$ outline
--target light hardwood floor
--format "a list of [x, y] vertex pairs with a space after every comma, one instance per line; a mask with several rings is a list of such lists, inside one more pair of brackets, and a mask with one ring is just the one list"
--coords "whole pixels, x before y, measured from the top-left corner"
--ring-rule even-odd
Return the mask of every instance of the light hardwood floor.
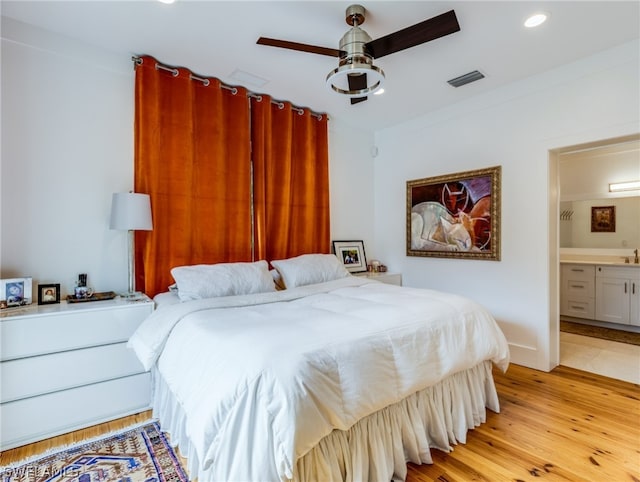
[[[418, 466], [409, 464], [408, 482], [501, 481], [640, 481], [640, 386], [566, 367], [558, 367], [549, 374], [511, 364], [506, 375], [494, 372], [501, 405], [501, 414], [488, 412], [486, 423], [469, 432], [466, 444], [459, 444], [448, 454], [432, 449], [434, 464]], [[1, 465], [23, 458], [61, 444], [67, 444], [108, 432], [145, 420], [150, 415], [146, 412], [142, 414], [2, 453]]]

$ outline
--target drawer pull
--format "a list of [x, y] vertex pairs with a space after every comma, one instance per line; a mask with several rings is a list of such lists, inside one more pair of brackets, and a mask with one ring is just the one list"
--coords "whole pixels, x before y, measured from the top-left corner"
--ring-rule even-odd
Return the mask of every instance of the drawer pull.
[[584, 272], [584, 269], [580, 269], [572, 268], [571, 271], [574, 272]]
[[624, 292], [626, 295], [627, 291], [627, 282], [625, 282], [624, 285]]
[[577, 310], [584, 310], [584, 307], [582, 306], [571, 306], [572, 309]]
[[585, 287], [582, 285], [571, 285], [571, 288], [577, 288], [582, 289]]
[[634, 281], [632, 284], [632, 294], [635, 294], [635, 287], [636, 285]]

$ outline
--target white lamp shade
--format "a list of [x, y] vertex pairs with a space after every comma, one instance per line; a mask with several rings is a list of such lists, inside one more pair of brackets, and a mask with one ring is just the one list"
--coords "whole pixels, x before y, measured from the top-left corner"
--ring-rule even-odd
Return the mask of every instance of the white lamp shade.
[[146, 230], [148, 231], [153, 229], [150, 202], [150, 196], [147, 194], [133, 193], [114, 193], [112, 199], [110, 229], [115, 230]]

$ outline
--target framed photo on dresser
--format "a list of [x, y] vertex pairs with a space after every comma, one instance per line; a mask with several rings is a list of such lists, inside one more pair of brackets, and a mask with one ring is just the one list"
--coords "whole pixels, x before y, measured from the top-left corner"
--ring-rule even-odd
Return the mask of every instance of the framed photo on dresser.
[[38, 305], [55, 304], [60, 302], [60, 284], [38, 284]]
[[24, 278], [10, 278], [0, 280], [0, 309], [10, 308], [13, 307], [27, 305], [32, 303], [32, 277], [26, 277]]

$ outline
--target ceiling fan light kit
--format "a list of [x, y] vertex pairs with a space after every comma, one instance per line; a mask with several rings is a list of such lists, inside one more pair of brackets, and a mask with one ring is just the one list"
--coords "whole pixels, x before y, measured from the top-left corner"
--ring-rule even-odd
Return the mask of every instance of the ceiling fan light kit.
[[299, 43], [262, 37], [257, 40], [258, 44], [330, 56], [339, 57], [338, 67], [329, 72], [325, 80], [328, 90], [350, 98], [351, 105], [367, 100], [369, 94], [381, 92], [385, 77], [383, 70], [373, 64], [374, 59], [419, 45], [459, 31], [460, 29], [454, 10], [449, 11], [375, 40], [359, 27], [365, 20], [365, 8], [360, 5], [351, 5], [346, 10], [346, 23], [352, 27], [345, 33], [340, 41], [338, 50]]
[[345, 54], [341, 54], [338, 67], [329, 72], [326, 78], [326, 86], [333, 91], [351, 97], [359, 97], [374, 93], [383, 85], [385, 77], [384, 72], [373, 64], [373, 58], [366, 50], [366, 44], [373, 39], [363, 30], [358, 25], [364, 22], [365, 8], [359, 5], [351, 5], [346, 12], [346, 22], [353, 27], [344, 34], [339, 43], [339, 50]]

